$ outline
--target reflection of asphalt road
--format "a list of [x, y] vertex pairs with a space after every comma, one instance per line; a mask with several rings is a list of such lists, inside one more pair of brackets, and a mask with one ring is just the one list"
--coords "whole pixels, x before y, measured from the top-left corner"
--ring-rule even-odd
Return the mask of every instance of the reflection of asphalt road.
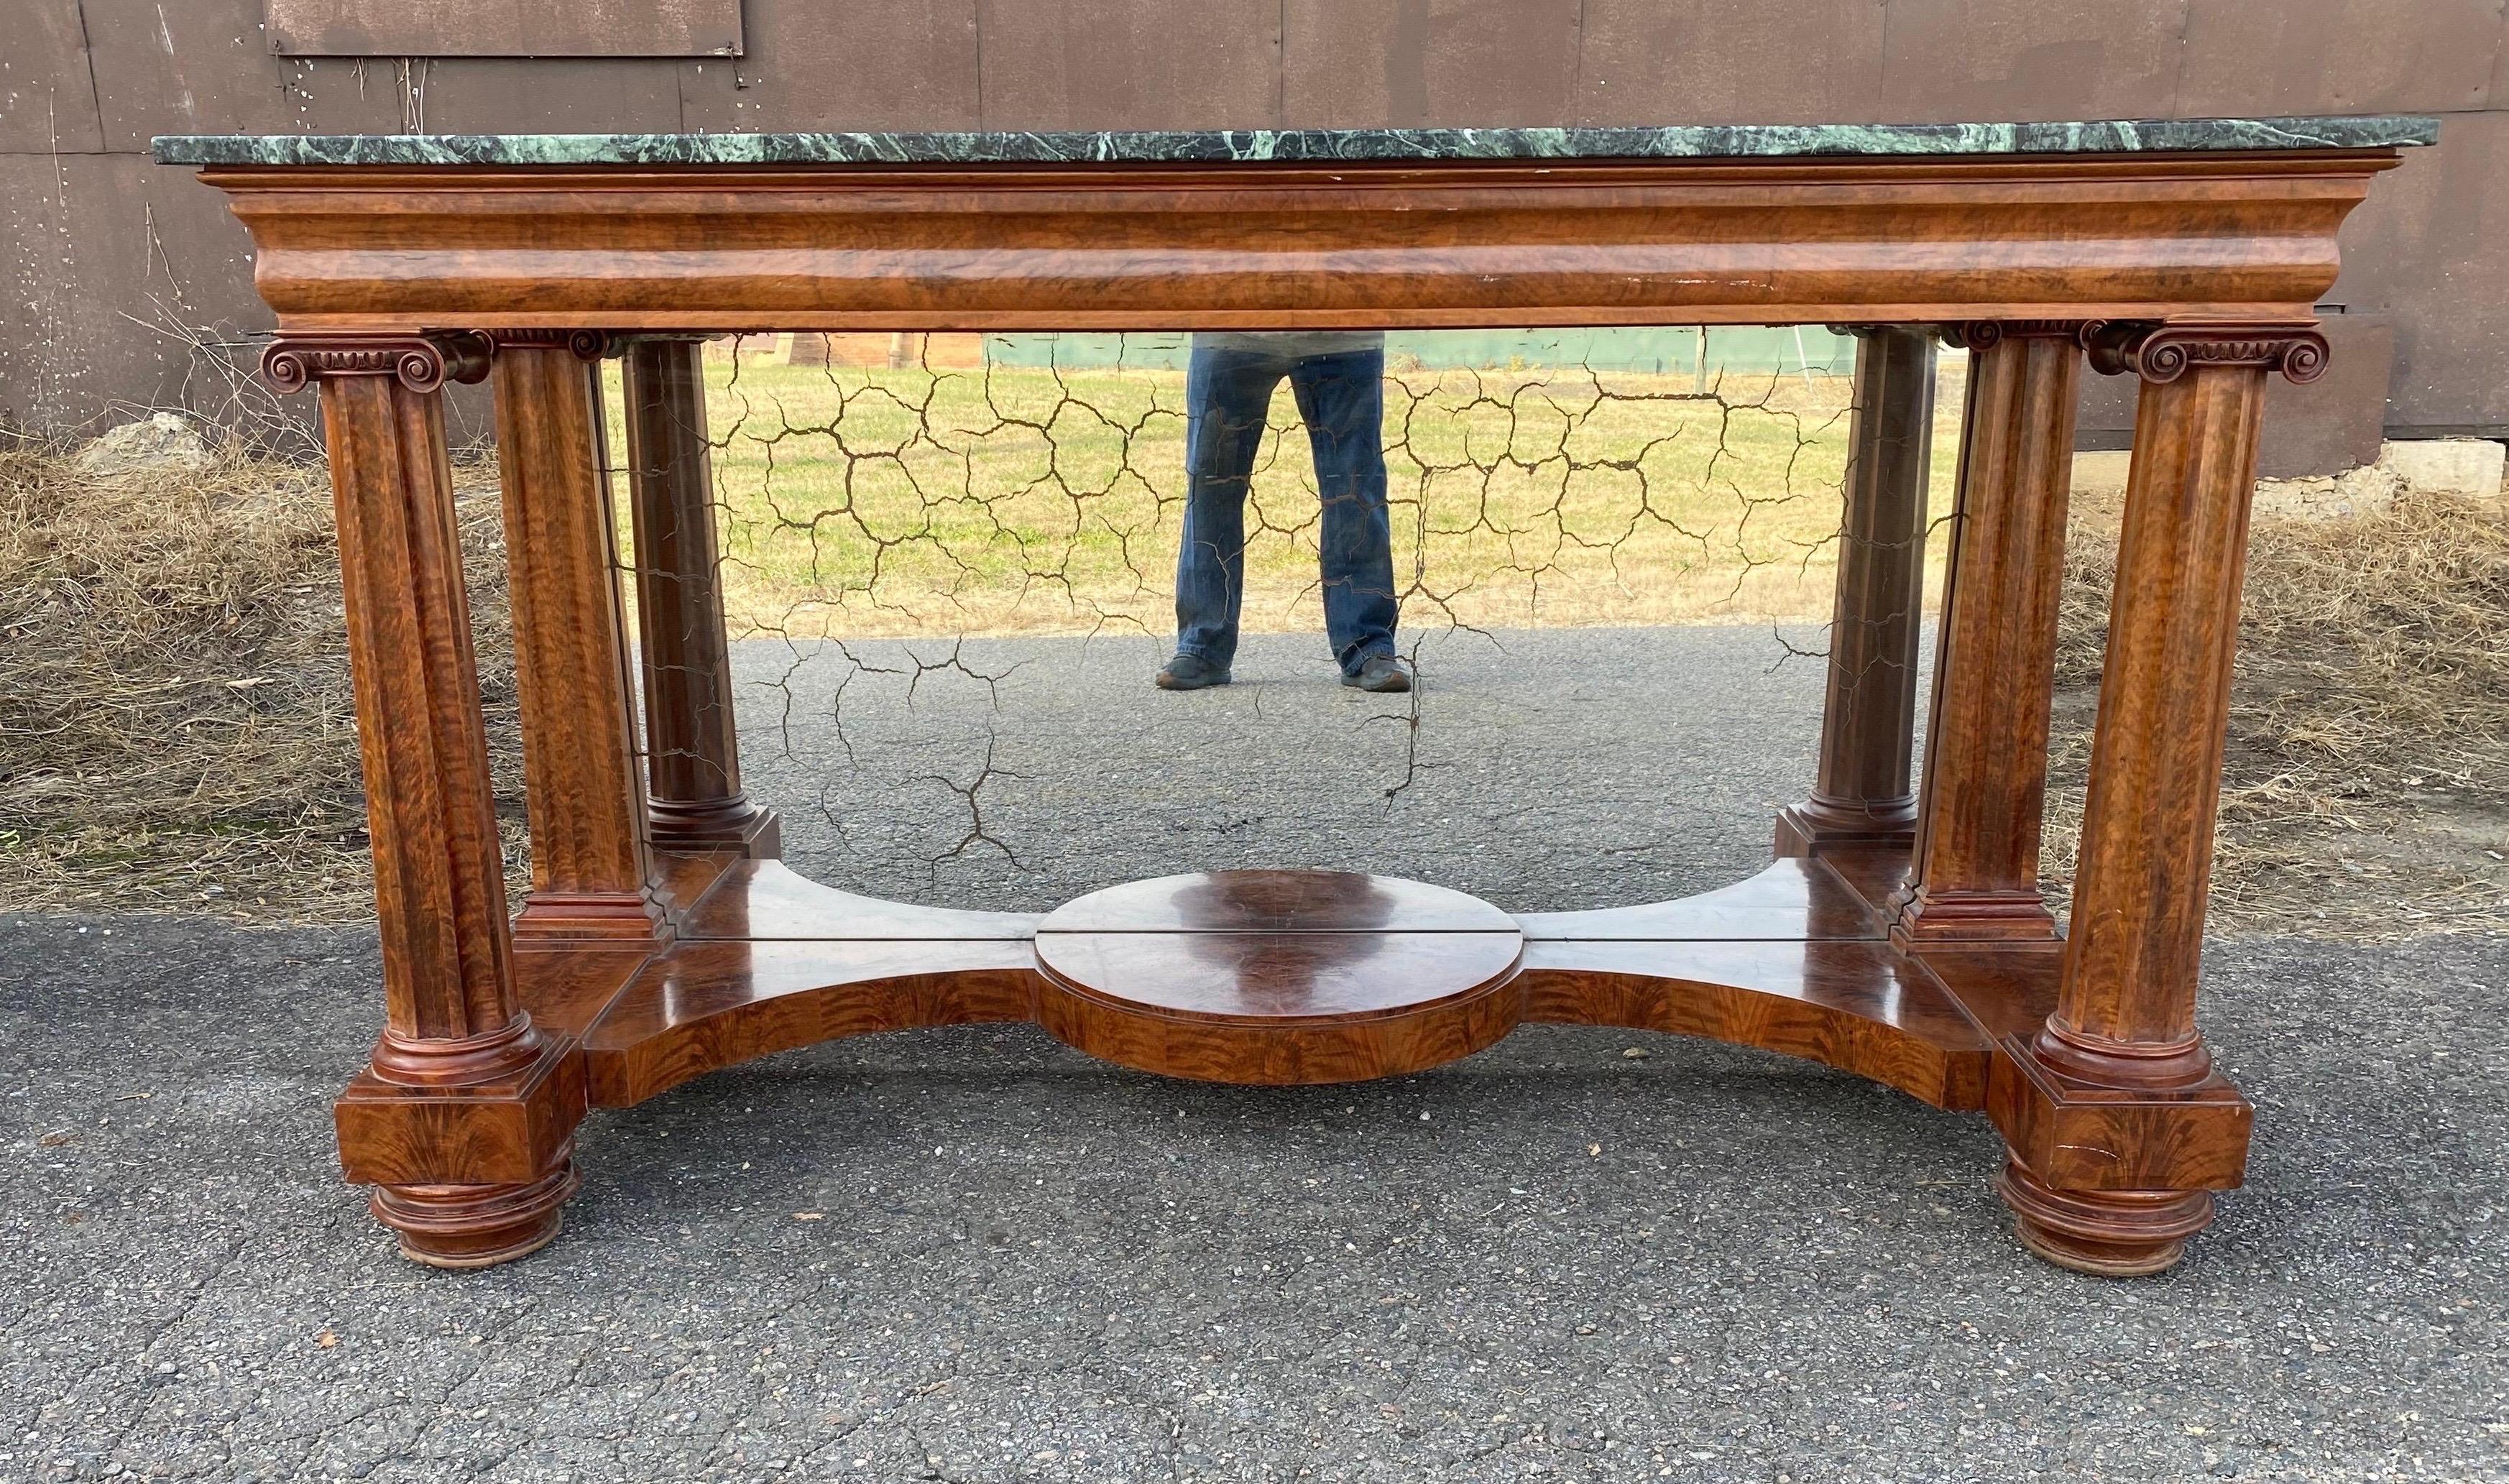
[[[1538, 1026], [1440, 1072], [1343, 1090], [1237, 1090], [1166, 1082], [1095, 1064], [1022, 1027], [917, 1032], [800, 1052], [591, 1120], [579, 1145], [586, 1181], [559, 1243], [520, 1265], [457, 1279], [402, 1265], [331, 1169], [327, 1100], [378, 1022], [371, 932], [230, 930], [156, 918], [0, 918], [1, 1252], [0, 1479], [141, 1475], [233, 1479], [2495, 1479], [2503, 1468], [2503, 1192], [2509, 1169], [2509, 942], [2433, 940], [2378, 951], [2269, 939], [2216, 946], [2208, 1027], [2261, 1108], [2253, 1182], [2174, 1276], [2119, 1285], [2061, 1274], [2018, 1252], [1988, 1187], [1997, 1146], [1981, 1124], [1800, 1062], [1666, 1037]], [[1765, 713], [1751, 700], [1766, 636], [1715, 634], [1640, 642], [1566, 634], [1517, 646], [1520, 675], [1459, 660], [1432, 706], [1423, 754], [1447, 762], [1389, 823], [1371, 800], [1390, 744], [1328, 676], [1202, 697], [1136, 697], [1146, 650], [1038, 665], [1034, 693], [1006, 691], [997, 763], [1029, 773], [1000, 819], [1036, 876], [937, 875], [953, 901], [1010, 879], [1023, 902], [1203, 861], [1325, 859], [1410, 871], [1523, 906], [1578, 906], [1717, 882], [1758, 859], [1768, 807], [1801, 787], [1810, 672], [1780, 671]], [[830, 792], [831, 809], [859, 826], [895, 781], [956, 764], [894, 739], [866, 704], [868, 783]], [[858, 828], [852, 879], [891, 888], [939, 817]], [[1193, 758], [1214, 782], [1131, 801], [1156, 759]], [[1247, 672], [1314, 676], [1306, 648], [1266, 640]], [[1766, 717], [1738, 755], [1706, 753], [1707, 722]], [[1439, 754], [1439, 719], [1508, 716], [1510, 736], [1456, 729]], [[1047, 849], [1056, 818], [1088, 843]], [[944, 690], [933, 719], [971, 721]], [[1620, 708], [1657, 690], [1653, 719]]]
[[[1217, 866], [1326, 865], [1413, 876], [1472, 892], [1512, 909], [1563, 909], [1664, 898], [1721, 885], [1765, 864], [1774, 813], [1809, 786], [1823, 675], [1819, 659], [1793, 657], [1766, 627], [1442, 633], [1422, 646], [1417, 728], [1410, 697], [1369, 695], [1341, 687], [1319, 635], [1250, 635], [1228, 688], [1175, 694], [1148, 686], [1167, 647], [1142, 638], [970, 641], [957, 654], [966, 670], [1007, 677], [990, 686], [947, 667], [910, 675], [952, 656], [949, 642], [737, 646], [746, 784], [785, 813], [788, 858], [818, 878], [882, 895], [1043, 910], [1083, 892], [1138, 877]], [[939, 866], [928, 864], [965, 841], [972, 820], [961, 790], [981, 776], [989, 736], [995, 777], [977, 792], [987, 831], [1018, 860], [980, 840]]]

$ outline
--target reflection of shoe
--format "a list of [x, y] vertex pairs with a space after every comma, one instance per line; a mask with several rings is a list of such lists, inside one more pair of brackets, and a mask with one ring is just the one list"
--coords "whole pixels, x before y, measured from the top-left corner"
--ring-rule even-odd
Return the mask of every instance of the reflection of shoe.
[[1392, 655], [1372, 654], [1366, 657], [1357, 671], [1343, 674], [1342, 685], [1372, 692], [1404, 692], [1411, 689], [1411, 677]]
[[1228, 669], [1214, 665], [1196, 655], [1179, 652], [1154, 676], [1154, 685], [1161, 689], [1187, 690], [1229, 685], [1232, 678]]

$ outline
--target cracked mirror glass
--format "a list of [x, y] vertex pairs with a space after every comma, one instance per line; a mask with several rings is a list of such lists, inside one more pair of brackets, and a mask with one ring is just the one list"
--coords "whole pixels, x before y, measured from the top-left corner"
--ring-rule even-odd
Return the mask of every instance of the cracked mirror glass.
[[[1817, 326], [1407, 332], [754, 334], [702, 347], [710, 571], [729, 645], [741, 787], [781, 817], [785, 864], [826, 885], [927, 905], [1039, 911], [1122, 879], [1230, 866], [1328, 866], [1433, 880], [1517, 910], [1569, 909], [1683, 896], [1745, 877], [1768, 862], [1773, 816], [1812, 787], [1830, 641], [1858, 341]], [[686, 576], [687, 544], [637, 532], [617, 363], [607, 369], [615, 488], [631, 607]], [[1956, 447], [1963, 358], [1946, 350], [1937, 370], [1925, 594], [1938, 589]]]

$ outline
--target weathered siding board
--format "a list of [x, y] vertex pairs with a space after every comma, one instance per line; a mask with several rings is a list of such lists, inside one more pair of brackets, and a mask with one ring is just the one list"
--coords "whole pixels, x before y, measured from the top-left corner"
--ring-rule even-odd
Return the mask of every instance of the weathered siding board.
[[2363, 306], [2391, 312], [2396, 317], [2396, 363], [2390, 389], [2389, 426], [2509, 431], [2509, 111], [2451, 115], [2443, 124], [2443, 145], [2383, 177], [2372, 203], [2383, 208], [2342, 236], [2349, 265], [2335, 291]]
[[0, 236], [13, 245], [0, 268], [0, 407], [18, 421], [39, 427], [83, 424], [117, 403], [126, 408], [169, 401], [180, 386], [185, 360], [179, 326], [266, 326], [269, 317], [250, 291], [247, 238], [214, 191], [157, 167], [143, 157], [100, 154], [50, 156], [0, 155]]
[[189, 0], [164, 5], [157, 0], [78, 0], [85, 10], [102, 113], [105, 150], [143, 153], [155, 134], [185, 131], [307, 132], [393, 130], [406, 122], [397, 66], [393, 61], [314, 63], [271, 56], [261, 42], [258, 0]]
[[979, 129], [978, 0], [833, 0], [819, 6], [751, 0], [748, 27], [753, 55], [741, 62], [692, 63], [680, 69], [684, 130], [713, 131], [844, 129], [943, 130]]
[[1586, 0], [1575, 99], [1576, 122], [1596, 124], [1687, 123], [1802, 123], [1896, 118], [1905, 107], [1881, 92], [1885, 8], [1871, 0], [1804, 0], [1780, 7], [1758, 0], [1704, 0], [1688, 6], [1666, 6], [1655, 0]]
[[2509, 4], [2504, 4], [2501, 31], [2495, 41], [2491, 79], [2484, 107], [2488, 109], [2509, 109]]
[[2395, 319], [2391, 427], [2509, 429], [2509, 21], [2502, 0], [745, 0], [749, 56], [735, 59], [319, 59], [270, 55], [258, 0], [8, 0], [0, 67], [0, 420], [78, 424], [165, 393], [165, 343], [121, 316], [168, 289], [168, 268], [141, 251], [151, 213], [198, 323], [267, 324], [250, 292], [243, 239], [206, 189], [141, 157], [150, 134], [173, 131], [296, 131], [912, 129], [1891, 121], [2398, 110], [2448, 114], [2440, 148], [2413, 152], [2345, 227], [2348, 267], [2330, 299]]
[[1372, 127], [1550, 125], [1571, 120], [1580, 31], [1578, 0], [1287, 0], [1281, 100], [1282, 123], [1296, 127]]
[[2179, 109], [2190, 114], [2441, 112], [2485, 108], [2492, 94], [2492, 65], [2504, 23], [2502, 0], [2415, 0], [2407, 7], [2390, 0], [2193, 0], [2188, 25]]
[[1986, 119], [2134, 118], [2175, 114], [2188, 0], [2153, 0], [2132, 5], [2110, 0], [1888, 0], [1882, 78], [1883, 112], [1924, 122]]
[[1213, 4], [1182, 11], [1170, 0], [986, 0], [982, 10], [980, 95], [985, 129], [1055, 129], [1264, 128], [1276, 120], [1279, 40], [1276, 9], [1271, 5]]
[[280, 55], [352, 56], [394, 56], [513, 57], [738, 56], [742, 52], [741, 0], [267, 0], [268, 49]]
[[0, 45], [0, 152], [94, 152], [104, 148], [95, 96], [87, 65], [83, 28], [77, 0], [12, 0], [5, 19], [6, 45]]
[[589, 118], [623, 131], [676, 132], [682, 129], [681, 63], [642, 59], [571, 58], [557, 59], [448, 58], [419, 61], [424, 87], [423, 104], [430, 129], [453, 127], [484, 132], [580, 132]]

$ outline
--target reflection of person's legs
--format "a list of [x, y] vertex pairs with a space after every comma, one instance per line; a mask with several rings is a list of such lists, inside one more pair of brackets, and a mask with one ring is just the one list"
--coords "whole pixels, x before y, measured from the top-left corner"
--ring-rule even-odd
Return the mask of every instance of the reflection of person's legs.
[[1187, 381], [1187, 495], [1179, 552], [1176, 590], [1179, 651], [1222, 672], [1232, 663], [1239, 637], [1244, 553], [1244, 508], [1272, 393], [1286, 369], [1280, 358], [1255, 352], [1199, 348], [1192, 352]]
[[1382, 351], [1366, 351], [1307, 357], [1291, 368], [1292, 384], [1309, 433], [1322, 503], [1320, 564], [1329, 641], [1345, 675], [1356, 675], [1368, 657], [1394, 655], [1398, 609], [1392, 566], [1386, 468], [1382, 449]]

